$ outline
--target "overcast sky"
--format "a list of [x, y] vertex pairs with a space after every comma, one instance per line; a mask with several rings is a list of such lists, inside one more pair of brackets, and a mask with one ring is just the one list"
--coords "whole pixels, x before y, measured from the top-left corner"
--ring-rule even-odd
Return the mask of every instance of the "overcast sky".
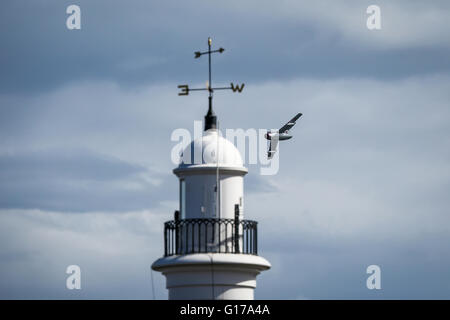
[[[163, 222], [171, 219], [178, 206], [178, 181], [171, 171], [172, 131], [180, 127], [193, 131], [194, 120], [202, 120], [207, 108], [207, 98], [200, 93], [179, 98], [177, 84], [203, 85], [207, 79], [207, 61], [193, 59], [193, 52], [206, 49], [208, 36], [213, 37], [213, 45], [227, 50], [212, 60], [215, 84], [246, 83], [243, 93], [216, 93], [214, 106], [222, 128], [277, 128], [299, 111], [304, 114], [293, 130], [294, 138], [280, 145], [280, 171], [274, 176], [259, 176], [259, 165], [250, 165], [245, 181], [245, 218], [258, 220], [259, 252], [272, 263], [272, 269], [259, 275], [256, 299], [386, 299], [450, 298], [450, 3], [446, 1], [157, 1], [140, 0], [124, 1], [6, 0], [0, 4], [0, 298], [98, 298], [152, 299], [152, 275], [157, 299], [166, 299], [165, 278], [150, 269], [151, 263], [163, 254]], [[66, 290], [66, 266], [74, 264], [82, 267], [82, 290]], [[380, 265], [382, 290], [366, 289], [366, 267], [373, 264]], [[73, 3], [81, 7], [81, 30], [66, 29], [66, 8]], [[366, 29], [367, 9], [372, 3], [381, 6], [381, 30]]]

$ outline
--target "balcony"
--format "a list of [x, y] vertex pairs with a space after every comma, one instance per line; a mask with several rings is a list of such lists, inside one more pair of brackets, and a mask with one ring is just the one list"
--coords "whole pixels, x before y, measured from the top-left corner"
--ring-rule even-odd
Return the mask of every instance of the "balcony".
[[237, 218], [233, 219], [178, 219], [165, 222], [164, 231], [165, 256], [179, 255], [199, 253], [224, 253], [257, 255], [257, 222], [250, 220], [241, 220]]

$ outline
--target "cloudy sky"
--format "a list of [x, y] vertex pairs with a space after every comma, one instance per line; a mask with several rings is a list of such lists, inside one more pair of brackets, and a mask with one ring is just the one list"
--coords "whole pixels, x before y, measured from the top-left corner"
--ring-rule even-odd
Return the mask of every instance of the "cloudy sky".
[[[212, 36], [214, 45], [226, 48], [225, 54], [214, 57], [214, 82], [222, 84], [246, 82], [242, 94], [216, 93], [215, 106], [222, 128], [277, 128], [298, 111], [304, 114], [293, 132], [296, 137], [280, 146], [280, 171], [274, 176], [260, 176], [258, 165], [249, 165], [245, 183], [246, 218], [259, 220], [259, 253], [272, 263], [272, 269], [259, 276], [256, 299], [385, 299], [450, 298], [450, 2], [444, 1], [184, 1], [5, 0], [0, 5], [0, 298], [89, 299], [126, 298], [153, 299], [152, 277], [157, 299], [167, 298], [164, 277], [150, 270], [151, 263], [163, 254], [163, 221], [170, 220], [178, 204], [178, 181], [171, 171], [172, 131], [180, 127], [193, 131], [194, 120], [202, 120], [207, 107], [205, 95], [177, 96], [177, 84], [205, 84], [207, 73], [205, 60], [193, 60], [193, 52], [206, 48], [206, 38]], [[66, 290], [66, 266], [74, 264], [82, 267], [82, 290]], [[366, 267], [373, 264], [380, 265], [382, 290], [366, 289]], [[81, 30], [66, 29], [66, 8], [73, 3], [81, 7]], [[366, 29], [366, 8], [373, 4], [381, 6], [381, 30]]]

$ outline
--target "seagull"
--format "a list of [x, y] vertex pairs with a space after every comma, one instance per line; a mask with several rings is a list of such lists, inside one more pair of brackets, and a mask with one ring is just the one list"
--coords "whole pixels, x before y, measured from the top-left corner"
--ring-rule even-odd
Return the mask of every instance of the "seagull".
[[270, 143], [268, 153], [268, 159], [271, 159], [275, 153], [278, 143], [279, 140], [287, 140], [293, 138], [291, 137], [293, 136], [288, 134], [290, 129], [295, 125], [297, 120], [302, 116], [302, 113], [299, 113], [294, 117], [282, 127], [280, 129], [273, 132], [269, 129], [265, 135], [265, 138], [270, 141]]

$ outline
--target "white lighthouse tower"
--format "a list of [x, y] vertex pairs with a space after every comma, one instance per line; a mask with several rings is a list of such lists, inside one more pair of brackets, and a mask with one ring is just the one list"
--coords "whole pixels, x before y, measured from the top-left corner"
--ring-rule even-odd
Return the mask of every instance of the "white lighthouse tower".
[[[174, 220], [166, 222], [164, 228], [164, 256], [153, 263], [152, 269], [163, 273], [166, 278], [166, 286], [169, 291], [169, 299], [225, 299], [250, 300], [254, 298], [254, 290], [256, 286], [256, 278], [259, 273], [270, 268], [270, 263], [262, 257], [258, 256], [257, 236], [257, 221], [244, 220], [244, 193], [243, 180], [248, 171], [244, 166], [240, 153], [232, 143], [221, 136], [217, 128], [217, 120], [212, 109], [211, 67], [209, 76], [209, 108], [205, 120], [205, 129], [203, 136], [192, 141], [183, 152], [181, 163], [172, 171], [179, 179], [179, 210], [175, 211]], [[209, 50], [203, 53], [197, 51], [196, 58], [208, 53], [210, 67], [211, 53], [225, 51], [222, 49], [211, 51], [211, 40], [207, 39]], [[189, 94], [188, 86], [183, 86], [183, 95]]]

